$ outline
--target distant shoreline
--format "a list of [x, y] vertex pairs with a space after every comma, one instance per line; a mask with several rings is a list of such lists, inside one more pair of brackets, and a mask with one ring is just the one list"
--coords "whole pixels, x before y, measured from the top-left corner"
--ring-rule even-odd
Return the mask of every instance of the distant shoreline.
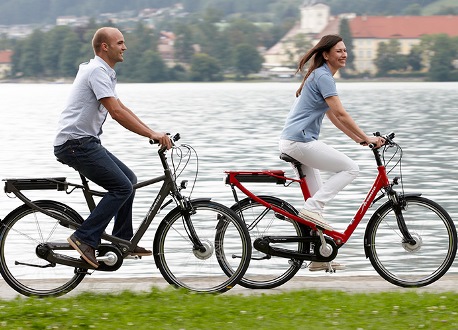
[[[293, 82], [300, 82], [300, 78], [274, 78], [270, 79], [258, 79], [236, 80], [231, 79], [220, 81], [205, 82], [187, 81], [176, 81], [154, 82], [149, 82], [149, 84], [168, 83], [255, 83], [284, 82], [288, 83]], [[6, 83], [15, 84], [71, 84], [75, 78], [48, 78], [44, 79], [22, 78], [17, 79], [0, 79], [0, 84], [8, 84]], [[420, 78], [395, 78], [382, 77], [378, 78], [352, 78], [350, 79], [336, 78], [336, 82], [408, 82], [428, 82], [424, 79]], [[118, 83], [129, 84], [142, 83], [144, 82], [133, 82], [131, 81], [127, 82], [120, 80]]]

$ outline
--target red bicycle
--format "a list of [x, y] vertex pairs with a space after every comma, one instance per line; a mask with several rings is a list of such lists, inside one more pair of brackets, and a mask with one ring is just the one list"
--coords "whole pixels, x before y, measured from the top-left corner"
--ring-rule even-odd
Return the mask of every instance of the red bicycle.
[[[286, 154], [280, 155], [281, 159], [292, 164], [298, 178], [286, 177], [284, 170], [244, 171], [226, 171], [225, 183], [231, 186], [236, 203], [231, 208], [246, 222], [254, 247], [249, 267], [239, 284], [246, 288], [272, 288], [282, 285], [292, 278], [303, 265], [304, 261], [330, 262], [336, 257], [339, 250], [348, 240], [360, 223], [369, 208], [380, 199], [387, 196], [387, 201], [374, 212], [367, 225], [364, 238], [364, 248], [366, 256], [380, 276], [393, 284], [403, 287], [420, 287], [433, 283], [445, 274], [454, 261], [457, 248], [457, 235], [455, 226], [448, 213], [438, 204], [417, 194], [404, 194], [401, 168], [402, 148], [393, 141], [394, 133], [385, 136], [386, 144], [379, 149], [371, 145], [377, 166], [378, 174], [373, 184], [355, 215], [351, 220], [344, 232], [326, 230], [298, 216], [298, 212], [291, 204], [277, 197], [255, 194], [242, 183], [273, 183], [286, 186], [298, 183], [305, 201], [310, 196], [305, 177], [301, 170], [301, 163]], [[226, 260], [221, 260], [221, 266], [229, 276], [234, 271]], [[399, 165], [400, 176], [389, 181], [388, 174]], [[236, 188], [248, 196], [239, 201]], [[393, 187], [401, 183], [402, 192], [397, 192]], [[224, 224], [220, 224], [219, 234], [224, 236]], [[231, 258], [240, 258], [236, 254]]]

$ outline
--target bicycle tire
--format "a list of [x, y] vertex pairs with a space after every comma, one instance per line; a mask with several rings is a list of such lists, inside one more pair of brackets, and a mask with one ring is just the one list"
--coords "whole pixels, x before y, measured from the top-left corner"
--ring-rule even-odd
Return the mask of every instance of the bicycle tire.
[[[28, 296], [46, 297], [51, 296], [60, 296], [74, 289], [85, 277], [85, 273], [74, 268], [58, 264], [52, 265], [47, 261], [38, 257], [36, 251], [38, 244], [49, 242], [66, 242], [66, 238], [70, 236], [74, 230], [61, 225], [59, 220], [37, 211], [24, 204], [10, 212], [1, 223], [0, 234], [0, 271], [5, 281], [15, 290], [21, 294]], [[66, 218], [77, 223], [82, 223], [83, 219], [78, 213], [66, 205], [55, 201], [42, 200], [33, 203], [47, 211]], [[79, 258], [76, 251], [70, 250], [65, 253]]]
[[[301, 236], [309, 235], [310, 229], [303, 225], [287, 218], [281, 215], [248, 197], [234, 204], [231, 208], [239, 217], [245, 221], [251, 238], [252, 243], [258, 238], [264, 236]], [[253, 248], [252, 256], [249, 267], [239, 284], [247, 288], [254, 289], [268, 289], [280, 286], [287, 282], [296, 275], [301, 268], [304, 260], [282, 258], [282, 257], [269, 256]], [[278, 198], [271, 196], [258, 196], [272, 205], [293, 214], [298, 214], [296, 209], [288, 203]], [[272, 246], [291, 250], [295, 250], [300, 252], [304, 250], [306, 244], [297, 243], [288, 243], [276, 244]], [[229, 274], [233, 271], [229, 264], [222, 264], [222, 268]], [[221, 228], [220, 235], [225, 236], [224, 228]]]
[[[221, 293], [230, 289], [238, 283], [248, 267], [251, 253], [251, 246], [250, 237], [244, 223], [227, 207], [209, 200], [191, 200], [193, 211], [191, 215], [191, 222], [200, 240], [207, 249], [203, 252], [195, 251], [179, 207], [175, 208], [166, 215], [159, 225], [155, 237], [153, 247], [155, 262], [165, 280], [174, 286], [196, 292], [205, 293]], [[226, 223], [232, 235], [230, 240], [219, 241], [216, 234], [221, 218]], [[233, 261], [234, 272], [228, 276], [223, 272], [219, 264], [221, 260], [233, 255], [239, 256]]]
[[428, 285], [438, 280], [447, 272], [454, 260], [457, 248], [457, 236], [456, 229], [452, 220], [446, 211], [438, 204], [428, 199], [417, 196], [404, 196], [405, 205], [402, 212], [408, 230], [417, 243], [413, 246], [402, 242], [403, 236], [399, 230], [393, 208], [392, 203], [388, 202], [382, 205], [374, 214], [369, 221], [365, 236], [365, 250], [374, 268], [381, 277], [393, 284], [403, 287], [420, 287]]

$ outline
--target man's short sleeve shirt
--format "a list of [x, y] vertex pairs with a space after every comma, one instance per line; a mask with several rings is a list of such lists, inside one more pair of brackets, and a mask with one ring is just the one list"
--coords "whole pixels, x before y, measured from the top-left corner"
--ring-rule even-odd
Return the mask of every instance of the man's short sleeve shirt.
[[95, 58], [86, 63], [81, 64], [72, 86], [71, 91], [64, 110], [61, 115], [58, 125], [58, 131], [54, 143], [55, 146], [63, 145], [67, 140], [78, 139], [83, 137], [92, 136], [99, 138], [102, 133], [102, 126], [105, 121], [108, 112], [99, 101], [103, 98], [110, 97], [118, 98], [115, 90], [116, 84], [116, 72], [104, 61], [96, 55]]

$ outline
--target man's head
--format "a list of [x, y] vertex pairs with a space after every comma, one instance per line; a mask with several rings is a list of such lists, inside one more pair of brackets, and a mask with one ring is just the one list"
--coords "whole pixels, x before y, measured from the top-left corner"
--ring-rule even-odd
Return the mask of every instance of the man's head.
[[96, 31], [92, 40], [92, 44], [94, 51], [95, 55], [99, 56], [113, 68], [117, 62], [121, 62], [124, 60], [123, 55], [124, 52], [127, 48], [125, 44], [124, 38], [122, 33], [116, 28], [110, 27], [102, 27]]

